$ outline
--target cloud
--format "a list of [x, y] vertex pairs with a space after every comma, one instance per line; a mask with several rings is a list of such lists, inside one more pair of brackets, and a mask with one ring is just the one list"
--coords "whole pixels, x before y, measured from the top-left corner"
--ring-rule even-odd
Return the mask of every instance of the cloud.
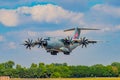
[[110, 15], [114, 17], [120, 17], [120, 8], [118, 7], [108, 5], [102, 4], [98, 4], [94, 6], [91, 8], [99, 13], [104, 13], [108, 15]]
[[[21, 43], [21, 41], [23, 41], [29, 38], [33, 38], [37, 36], [38, 35], [34, 33], [38, 33], [33, 31], [28, 30], [24, 30], [22, 31], [16, 31], [8, 32], [6, 33], [6, 37], [8, 37], [10, 41], [12, 38], [12, 42], [14, 40], [16, 42]], [[15, 36], [18, 35], [20, 36]]]
[[16, 49], [17, 48], [17, 44], [16, 43], [11, 41], [12, 42], [6, 42], [8, 41], [4, 42], [2, 42], [4, 43], [0, 45], [1, 50], [3, 50], [4, 52], [4, 50], [7, 51], [7, 50]]
[[120, 25], [119, 25], [117, 26], [115, 27], [120, 30]]
[[120, 31], [120, 25], [116, 25], [118, 26], [106, 27], [105, 27], [99, 32], [113, 32]]
[[[44, 5], [37, 5], [30, 7], [25, 6], [19, 7], [16, 9], [0, 9], [0, 22], [6, 26], [17, 26], [19, 23], [22, 24], [26, 22], [29, 23], [34, 21], [37, 22], [45, 22], [50, 23], [54, 23], [58, 24], [56, 23], [67, 22], [74, 23], [83, 24], [84, 22], [83, 20], [82, 22], [84, 15], [84, 14], [79, 12], [79, 13], [66, 10], [59, 6], [51, 4], [48, 4]], [[28, 21], [30, 22], [27, 22]], [[81, 20], [81, 23], [80, 22]]]
[[66, 32], [65, 32], [62, 30], [59, 30], [55, 31], [47, 31], [43, 33], [47, 35], [47, 36], [56, 37], [63, 37], [72, 36], [73, 34], [73, 32], [72, 31]]
[[35, 37], [37, 35], [39, 35], [39, 32], [31, 31], [27, 31], [28, 36]]
[[0, 37], [0, 42], [4, 40], [4, 38], [1, 34]]
[[1, 9], [0, 12], [0, 22], [6, 26], [16, 26], [18, 23], [18, 16], [15, 10], [11, 10]]
[[[35, 40], [38, 38], [43, 37], [43, 38], [50, 37], [63, 37], [72, 36], [74, 32], [73, 31], [65, 32], [63, 30], [49, 31], [45, 31], [41, 32], [30, 30], [23, 30], [25, 31], [13, 32], [8, 32], [7, 35], [8, 36], [10, 37], [13, 36], [12, 39], [16, 39], [18, 41], [17, 39], [19, 39], [19, 41], [23, 41], [28, 39], [29, 38]], [[18, 35], [20, 36], [15, 36]]]
[[8, 48], [11, 49], [16, 49], [16, 44], [14, 42], [10, 42], [9, 44], [8, 42]]
[[84, 19], [85, 19], [86, 23], [85, 25], [89, 27], [92, 27], [100, 29], [102, 30], [98, 31], [98, 33], [101, 32], [99, 33], [108, 32], [114, 32], [120, 30], [116, 27], [119, 25], [120, 25], [119, 23], [120, 15], [120, 7], [115, 6], [107, 4], [97, 4], [92, 7], [91, 8], [85, 15], [86, 15]]
[[105, 3], [111, 5], [116, 6], [120, 6], [120, 1], [118, 0], [105, 0]]
[[115, 26], [114, 30], [116, 31], [120, 31], [120, 25], [116, 25], [118, 26]]
[[38, 5], [31, 7], [21, 7], [17, 9], [17, 11], [22, 13], [23, 14], [27, 14], [31, 15], [31, 16], [34, 21], [43, 22], [49, 22], [58, 23], [64, 21], [64, 20], [67, 21], [67, 20], [73, 22], [78, 22], [78, 20], [81, 20], [83, 18], [84, 14], [82, 13], [77, 13], [70, 11], [66, 10], [59, 6], [50, 4], [46, 4], [48, 5]]

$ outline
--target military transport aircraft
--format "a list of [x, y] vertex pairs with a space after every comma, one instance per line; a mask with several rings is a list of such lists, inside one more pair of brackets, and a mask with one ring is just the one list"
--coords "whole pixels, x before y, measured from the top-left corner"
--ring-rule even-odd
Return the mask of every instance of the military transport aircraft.
[[73, 30], [75, 31], [73, 37], [70, 38], [69, 36], [66, 38], [59, 39], [57, 38], [50, 37], [43, 39], [44, 38], [39, 38], [35, 41], [33, 43], [33, 40], [31, 40], [28, 38], [29, 39], [22, 44], [27, 47], [26, 48], [26, 49], [30, 49], [35, 46], [38, 45], [38, 48], [41, 47], [45, 49], [46, 51], [51, 53], [51, 55], [57, 55], [57, 53], [62, 52], [66, 55], [69, 55], [72, 51], [74, 49], [79, 46], [82, 46], [83, 49], [83, 47], [87, 47], [87, 45], [91, 43], [93, 44], [98, 42], [98, 41], [86, 39], [86, 37], [80, 38], [80, 34], [81, 30], [98, 30], [100, 29], [85, 28], [79, 28], [77, 27], [75, 28], [64, 30], [64, 32], [69, 31], [73, 31]]

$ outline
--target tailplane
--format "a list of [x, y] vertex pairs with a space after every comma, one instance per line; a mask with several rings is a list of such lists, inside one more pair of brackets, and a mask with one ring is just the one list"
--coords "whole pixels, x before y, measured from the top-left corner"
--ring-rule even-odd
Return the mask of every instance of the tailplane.
[[75, 27], [77, 28], [73, 28], [65, 30], [64, 31], [64, 32], [69, 31], [73, 31], [74, 29], [75, 32], [73, 36], [73, 39], [79, 39], [81, 31], [82, 30], [99, 30], [99, 29], [87, 28], [81, 28]]

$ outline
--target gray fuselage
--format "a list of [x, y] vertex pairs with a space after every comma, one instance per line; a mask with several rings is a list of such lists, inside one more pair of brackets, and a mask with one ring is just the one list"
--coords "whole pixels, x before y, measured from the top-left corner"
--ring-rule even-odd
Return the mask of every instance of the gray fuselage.
[[79, 46], [79, 43], [74, 43], [69, 45], [65, 45], [63, 42], [63, 39], [49, 38], [50, 39], [46, 39], [47, 43], [47, 47], [46, 45], [45, 49], [50, 52], [52, 51], [65, 52], [70, 52], [78, 46]]

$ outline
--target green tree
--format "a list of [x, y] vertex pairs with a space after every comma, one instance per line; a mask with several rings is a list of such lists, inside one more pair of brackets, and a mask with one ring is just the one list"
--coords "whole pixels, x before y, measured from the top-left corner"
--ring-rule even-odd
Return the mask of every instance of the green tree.
[[89, 77], [90, 73], [89, 67], [87, 66], [71, 66], [70, 69], [72, 72], [71, 73], [71, 77], [77, 77], [75, 78], [82, 77]]
[[37, 77], [40, 78], [46, 78], [47, 76], [47, 75], [46, 71], [47, 73], [46, 69], [46, 65], [43, 63], [39, 63], [39, 65], [37, 69]]
[[37, 64], [33, 63], [32, 63], [30, 68], [37, 68]]
[[118, 62], [114, 62], [110, 65], [113, 66], [113, 71], [114, 69], [114, 67], [116, 67], [118, 71], [118, 76], [120, 76], [120, 63]]
[[9, 62], [4, 63], [6, 69], [10, 68], [14, 68], [12, 67], [16, 64], [12, 61], [7, 61]]
[[104, 70], [104, 66], [101, 64], [97, 64], [90, 67], [91, 71], [90, 69], [91, 73], [91, 77], [103, 77]]
[[54, 72], [51, 76], [51, 78], [60, 78], [61, 76], [62, 75], [58, 72]]

